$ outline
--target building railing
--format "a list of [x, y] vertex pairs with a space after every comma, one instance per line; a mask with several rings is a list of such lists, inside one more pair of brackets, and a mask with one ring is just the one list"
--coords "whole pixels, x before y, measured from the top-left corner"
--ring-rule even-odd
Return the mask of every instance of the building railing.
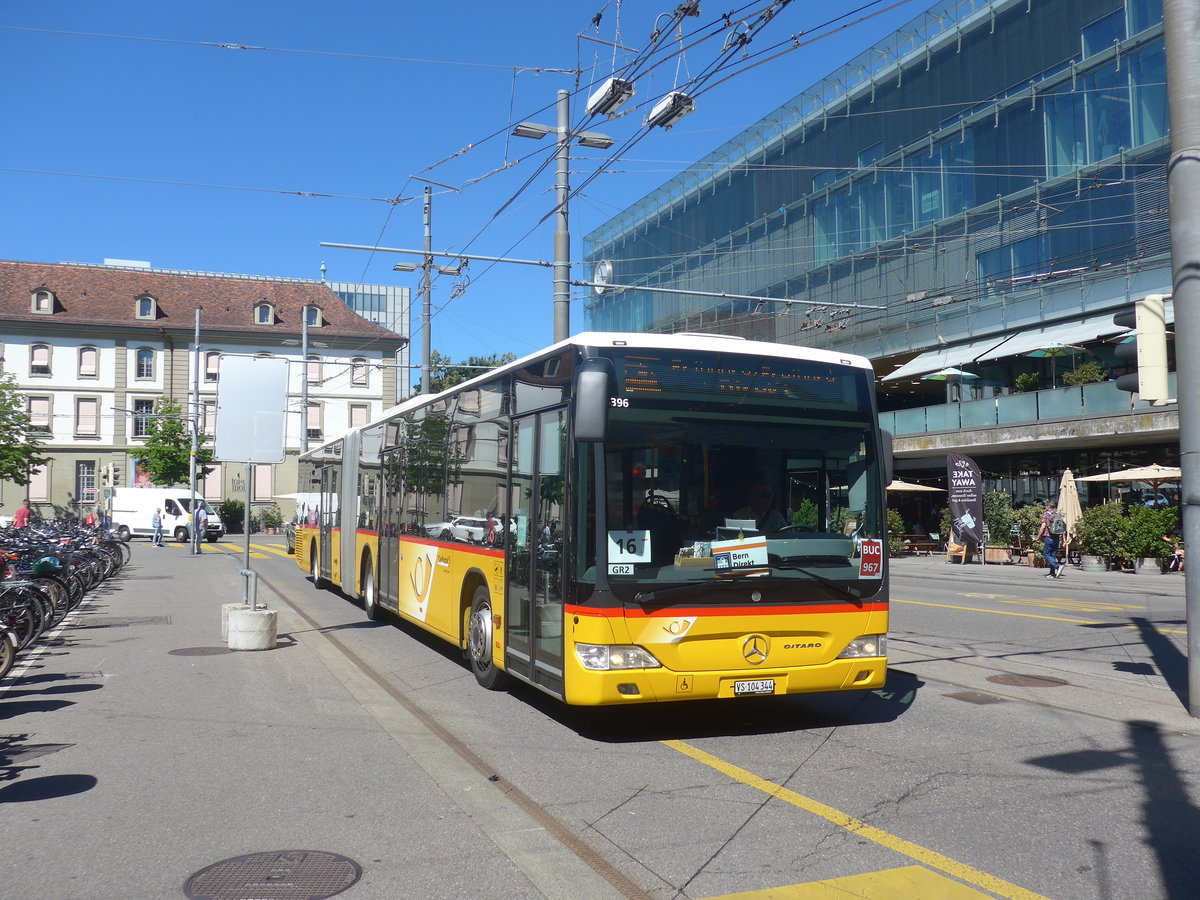
[[[1057, 388], [980, 400], [974, 400], [880, 413], [880, 426], [898, 436], [938, 432], [980, 429], [1007, 425], [1036, 424], [1043, 421], [1085, 418], [1155, 409], [1147, 401], [1131, 402], [1134, 395], [1117, 389], [1114, 382], [1100, 382], [1081, 386]], [[1169, 393], [1171, 397], [1177, 396], [1176, 373], [1169, 373]]]

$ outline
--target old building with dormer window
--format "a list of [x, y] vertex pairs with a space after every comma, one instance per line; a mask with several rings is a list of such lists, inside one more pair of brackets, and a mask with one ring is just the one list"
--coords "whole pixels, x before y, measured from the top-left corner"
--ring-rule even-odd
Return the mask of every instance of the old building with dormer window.
[[[360, 317], [323, 282], [162, 270], [137, 266], [54, 264], [0, 261], [0, 369], [13, 377], [26, 398], [31, 427], [41, 436], [49, 464], [32, 473], [29, 487], [0, 481], [0, 501], [10, 514], [28, 496], [39, 516], [75, 515], [92, 506], [102, 507], [108, 487], [101, 475], [113, 465], [118, 486], [136, 484], [144, 475], [137, 462], [155, 414], [164, 398], [177, 402], [211, 443], [214, 438], [222, 356], [265, 355], [288, 359], [290, 372], [285, 462], [256, 467], [252, 503], [266, 504], [295, 491], [296, 465], [303, 429], [309, 442], [324, 440], [376, 416], [407, 395], [407, 337]], [[245, 466], [221, 461], [198, 488], [211, 501], [243, 496]], [[199, 347], [194, 340], [199, 309]], [[278, 499], [286, 515], [288, 500]], [[307, 359], [301, 349], [307, 336]], [[193, 386], [200, 400], [193, 405]]]

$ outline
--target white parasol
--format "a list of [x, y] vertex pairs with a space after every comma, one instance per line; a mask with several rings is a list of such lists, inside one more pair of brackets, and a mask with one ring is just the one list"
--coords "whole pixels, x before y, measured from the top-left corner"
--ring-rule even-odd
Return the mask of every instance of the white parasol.
[[904, 481], [901, 479], [896, 479], [887, 486], [888, 491], [932, 492], [945, 492], [944, 489]]

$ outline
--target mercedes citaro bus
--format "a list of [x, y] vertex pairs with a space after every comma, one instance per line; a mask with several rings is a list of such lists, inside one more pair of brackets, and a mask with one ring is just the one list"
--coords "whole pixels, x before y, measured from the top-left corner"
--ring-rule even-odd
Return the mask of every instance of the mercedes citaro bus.
[[[302, 456], [298, 489], [314, 498], [296, 531], [296, 561], [317, 585], [330, 584], [360, 601], [370, 618], [392, 613], [460, 647], [479, 684], [494, 690], [515, 678], [571, 704], [606, 705], [879, 688], [885, 682], [888, 597], [885, 493], [891, 470], [891, 437], [879, 429], [871, 364], [860, 356], [717, 336], [583, 333], [436, 394], [418, 396]], [[458, 531], [426, 527], [460, 515], [482, 520], [483, 528]]]

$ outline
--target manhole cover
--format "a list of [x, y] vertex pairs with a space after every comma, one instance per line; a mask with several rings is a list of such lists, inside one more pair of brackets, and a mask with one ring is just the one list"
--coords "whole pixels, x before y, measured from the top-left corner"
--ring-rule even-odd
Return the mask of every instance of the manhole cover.
[[232, 858], [212, 865], [192, 875], [184, 885], [185, 896], [199, 900], [319, 900], [336, 895], [354, 885], [362, 875], [361, 867], [348, 857], [322, 851], [287, 850], [258, 853]]
[[1053, 677], [1015, 674], [1001, 674], [987, 677], [988, 682], [1009, 686], [1032, 687], [1051, 687], [1066, 686], [1070, 683], [1065, 680]]
[[224, 654], [233, 652], [227, 647], [193, 647], [191, 648], [183, 648], [169, 651], [169, 655], [190, 656], [203, 656]]

